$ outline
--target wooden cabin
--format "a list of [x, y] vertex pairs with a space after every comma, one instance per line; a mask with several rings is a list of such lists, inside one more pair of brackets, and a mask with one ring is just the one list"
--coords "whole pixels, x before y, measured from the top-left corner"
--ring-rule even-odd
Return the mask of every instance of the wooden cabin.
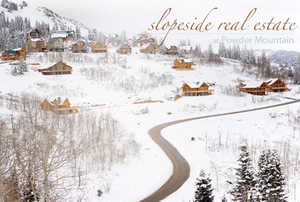
[[199, 87], [192, 87], [188, 84], [186, 83], [185, 82], [181, 88], [181, 96], [202, 96], [211, 95], [213, 92], [214, 91], [210, 89], [210, 85], [207, 83], [203, 82]]
[[167, 48], [165, 54], [168, 55], [178, 55], [178, 50], [177, 46], [170, 46], [170, 48]]
[[173, 68], [176, 69], [192, 69], [193, 62], [191, 60], [185, 59], [177, 59], [175, 60], [174, 60], [173, 64]]
[[133, 49], [129, 46], [131, 45], [126, 44], [122, 45], [118, 50], [117, 48], [117, 53], [122, 54], [131, 54], [132, 50]]
[[45, 111], [51, 111], [58, 114], [68, 114], [75, 113], [79, 111], [79, 107], [70, 106], [72, 105], [67, 97], [62, 103], [60, 97], [59, 97], [50, 102], [46, 99], [40, 104], [41, 109]]
[[255, 86], [256, 85], [250, 86], [243, 83], [240, 84], [240, 91], [242, 92], [249, 93], [255, 95], [266, 95], [267, 93], [272, 91], [271, 86], [266, 82], [262, 82], [264, 83], [259, 84], [261, 85]]
[[157, 50], [158, 52], [158, 47], [155, 43], [151, 43], [145, 47], [140, 49], [140, 52], [146, 54], [156, 54]]
[[27, 52], [46, 52], [47, 50], [47, 46], [45, 40], [44, 40], [41, 38], [35, 38], [27, 40], [26, 45]]
[[91, 44], [91, 48], [93, 53], [106, 53], [107, 51], [107, 46], [104, 42], [100, 42], [101, 41], [97, 42], [94, 42]]
[[256, 95], [265, 95], [269, 92], [279, 92], [288, 91], [290, 90], [287, 86], [283, 80], [279, 79], [273, 79], [265, 82], [263, 82], [258, 86], [253, 86], [251, 87], [243, 83], [240, 84], [240, 91]]
[[81, 40], [78, 41], [73, 44], [72, 45], [71, 49], [73, 53], [86, 53], [88, 52], [87, 47], [87, 45], [85, 41]]
[[290, 90], [285, 83], [284, 80], [277, 78], [279, 79], [273, 79], [266, 82], [271, 88], [272, 90], [272, 92], [281, 92], [288, 91]]
[[26, 53], [25, 49], [21, 48], [17, 49], [13, 49], [5, 50], [2, 54], [1, 59], [4, 60], [21, 60], [26, 58]]
[[58, 75], [67, 74], [71, 74], [72, 70], [72, 67], [62, 62], [59, 62], [54, 65], [48, 68], [44, 69], [39, 69], [38, 71], [42, 73], [44, 75]]

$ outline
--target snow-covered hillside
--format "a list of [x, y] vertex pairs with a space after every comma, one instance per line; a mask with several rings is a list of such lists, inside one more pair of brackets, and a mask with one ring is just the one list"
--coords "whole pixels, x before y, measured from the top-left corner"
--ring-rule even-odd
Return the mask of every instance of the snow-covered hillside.
[[75, 30], [79, 28], [81, 33], [83, 36], [87, 36], [90, 29], [90, 28], [85, 25], [77, 20], [62, 16], [51, 10], [47, 8], [42, 5], [35, 5], [28, 2], [23, 1], [19, 0], [15, 0], [11, 1], [3, 0], [0, 6], [0, 13], [4, 14], [5, 16], [9, 18], [13, 18], [17, 16], [30, 19], [31, 22], [34, 27], [35, 22], [43, 22], [49, 24], [53, 29], [54, 27], [60, 30]]

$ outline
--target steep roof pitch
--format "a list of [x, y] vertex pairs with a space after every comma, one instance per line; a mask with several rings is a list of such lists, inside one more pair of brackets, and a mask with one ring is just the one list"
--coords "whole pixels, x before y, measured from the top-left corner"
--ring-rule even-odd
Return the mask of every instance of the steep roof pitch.
[[39, 69], [40, 72], [45, 72], [50, 71], [48, 72], [55, 71], [53, 72], [58, 71], [72, 71], [72, 67], [68, 65], [61, 61], [48, 68], [44, 69]]

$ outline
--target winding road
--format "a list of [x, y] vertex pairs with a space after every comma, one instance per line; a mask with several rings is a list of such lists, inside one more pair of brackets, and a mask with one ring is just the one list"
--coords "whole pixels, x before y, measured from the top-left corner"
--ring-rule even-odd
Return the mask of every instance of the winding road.
[[161, 135], [161, 131], [167, 127], [185, 122], [196, 120], [212, 118], [225, 116], [256, 111], [268, 109], [288, 105], [295, 104], [300, 102], [300, 100], [293, 100], [295, 101], [286, 102], [284, 103], [261, 107], [243, 110], [225, 113], [216, 114], [197, 117], [185, 119], [164, 123], [157, 126], [149, 130], [149, 134], [152, 139], [165, 153], [172, 163], [173, 167], [173, 173], [165, 183], [156, 191], [146, 198], [139, 202], [158, 202], [166, 198], [170, 195], [178, 190], [185, 182], [189, 178], [190, 174], [190, 167], [188, 163], [184, 157], [178, 152], [178, 150]]

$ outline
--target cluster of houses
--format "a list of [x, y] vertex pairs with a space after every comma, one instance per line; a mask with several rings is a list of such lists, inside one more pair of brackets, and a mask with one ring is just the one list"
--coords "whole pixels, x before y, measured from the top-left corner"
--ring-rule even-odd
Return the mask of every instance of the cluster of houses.
[[27, 52], [42, 52], [53, 51], [58, 52], [71, 51], [74, 53], [86, 53], [90, 51], [96, 53], [103, 53], [107, 52], [107, 47], [104, 42], [88, 42], [83, 39], [76, 39], [74, 31], [60, 31], [51, 34], [48, 40], [43, 39], [41, 34], [38, 29], [31, 29], [26, 31], [26, 48]]
[[164, 55], [177, 56], [181, 56], [183, 57], [192, 53], [192, 46], [188, 46], [188, 45], [178, 47], [174, 45], [168, 45], [158, 44], [156, 40], [147, 34], [145, 32], [144, 34], [140, 34], [138, 38], [134, 43], [135, 46], [140, 46], [140, 52], [146, 54], [154, 54], [158, 53]]
[[[108, 44], [112, 46], [114, 41], [105, 40], [107, 41], [89, 41], [85, 39], [80, 39], [76, 38], [74, 31], [58, 31], [54, 33], [50, 34], [49, 38], [45, 39], [42, 34], [38, 29], [34, 28], [35, 29], [29, 29], [24, 32], [26, 42], [26, 46], [23, 48], [12, 50], [7, 50], [3, 52], [2, 56], [2, 60], [19, 60], [26, 57], [26, 53], [39, 52], [61, 52], [86, 53], [90, 52], [95, 53], [106, 53], [108, 50]], [[121, 42], [118, 39], [118, 37], [115, 37], [117, 42], [118, 49], [115, 51], [119, 54], [132, 54], [132, 47], [139, 47], [139, 52], [146, 54], [155, 54], [157, 53], [165, 55], [176, 56], [185, 56], [192, 53], [192, 46], [182, 46], [178, 47], [174, 45], [168, 46], [163, 45], [157, 43], [156, 39], [152, 37], [147, 33], [143, 33], [138, 35], [138, 37]]]
[[[276, 79], [272, 79], [268, 81], [262, 82], [261, 84], [257, 85], [251, 85], [243, 83], [241, 83], [239, 88], [241, 93], [242, 92], [247, 93], [255, 95], [265, 95], [270, 92], [282, 92], [291, 90], [287, 87], [287, 86], [284, 80], [278, 78]], [[196, 86], [191, 85], [193, 84], [184, 83], [180, 89], [180, 96], [201, 96], [212, 95], [213, 91], [212, 87], [216, 84], [212, 83], [204, 83], [206, 82], [202, 83], [203, 84], [197, 83]]]

